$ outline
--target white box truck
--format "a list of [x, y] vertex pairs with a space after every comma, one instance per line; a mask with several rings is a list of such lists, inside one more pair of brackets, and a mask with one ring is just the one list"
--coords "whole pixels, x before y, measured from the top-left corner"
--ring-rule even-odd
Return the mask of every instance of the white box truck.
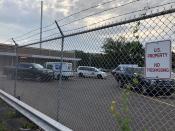
[[[44, 65], [45, 68], [53, 70], [54, 74], [54, 78], [57, 79], [61, 78], [60, 77], [61, 62], [46, 62]], [[64, 62], [62, 64], [62, 79], [68, 79], [69, 77], [73, 77], [72, 63]]]

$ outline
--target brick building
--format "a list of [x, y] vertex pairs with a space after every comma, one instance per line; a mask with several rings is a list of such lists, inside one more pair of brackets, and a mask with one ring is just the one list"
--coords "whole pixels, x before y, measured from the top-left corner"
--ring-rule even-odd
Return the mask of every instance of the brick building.
[[[24, 62], [37, 63], [42, 64], [46, 62], [53, 62], [60, 61], [61, 59], [61, 52], [54, 50], [46, 49], [42, 49], [31, 47], [26, 47], [22, 48], [19, 48], [17, 52], [17, 53], [19, 57], [19, 62]], [[16, 63], [16, 59], [15, 47], [14, 45], [0, 44], [0, 66], [13, 65]], [[82, 60], [80, 59], [75, 57], [74, 51], [64, 51], [64, 55], [63, 60], [67, 62], [75, 63], [77, 61]]]

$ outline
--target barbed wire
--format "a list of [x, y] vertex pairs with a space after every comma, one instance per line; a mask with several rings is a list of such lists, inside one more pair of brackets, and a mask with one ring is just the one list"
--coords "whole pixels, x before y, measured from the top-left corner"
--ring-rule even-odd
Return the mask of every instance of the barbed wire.
[[7, 38], [9, 39], [4, 40], [6, 41], [0, 42], [0, 44], [9, 44], [6, 42], [12, 43], [11, 39], [12, 40], [11, 38]]
[[47, 29], [49, 30], [45, 30], [41, 33], [44, 33], [52, 31], [58, 29], [56, 26], [55, 28]]
[[[91, 7], [84, 9], [69, 15], [69, 16], [62, 18], [56, 21], [58, 21], [58, 22], [73, 16], [83, 12], [86, 11], [90, 10], [91, 9], [96, 8], [102, 5], [108, 4], [112, 2], [116, 1], [118, 0], [109, 0], [111, 1], [104, 2], [100, 4], [91, 6]], [[40, 30], [40, 27], [37, 28], [32, 30], [28, 32], [18, 36], [14, 37], [14, 39], [22, 38], [23, 37], [27, 35], [36, 31]], [[51, 26], [55, 24], [56, 23], [51, 23], [51, 24], [44, 26], [43, 29]], [[6, 43], [7, 39], [5, 42], [0, 42], [2, 43]], [[7, 40], [11, 40], [11, 38], [10, 38]], [[46, 32], [48, 31], [44, 31], [42, 32]]]
[[40, 38], [38, 38], [36, 39], [28, 40], [27, 42], [23, 43], [23, 45], [31, 43], [31, 42], [40, 41]]
[[29, 36], [25, 38], [16, 40], [18, 42], [20, 42], [28, 39], [36, 36], [40, 35], [40, 31], [39, 33], [36, 33]]
[[[134, 11], [130, 12], [115, 16], [102, 20], [91, 24], [87, 25], [72, 29], [63, 31], [65, 32], [69, 32], [74, 31], [85, 28], [95, 25], [99, 24], [104, 22], [115, 18], [124, 16], [135, 13], [144, 11], [148, 11], [148, 9], [143, 8], [145, 9], [141, 9]], [[151, 7], [149, 7], [149, 10], [160, 7], [165, 6], [170, 4], [174, 4], [175, 2], [171, 2], [164, 4]]]
[[51, 37], [52, 36], [60, 34], [61, 33], [55, 33], [51, 34], [47, 36], [43, 37], [43, 39], [46, 39]]
[[[27, 37], [28, 38], [24, 38], [16, 41], [21, 42], [25, 40], [27, 40], [28, 42], [27, 43], [37, 40], [39, 40], [39, 38], [35, 39], [33, 39], [29, 40], [29, 41], [27, 39], [38, 36], [39, 35], [41, 34], [39, 33], [35, 33], [37, 34], [33, 34]], [[58, 29], [56, 28], [51, 28], [53, 29], [46, 30], [41, 33], [44, 33]], [[48, 38], [54, 35], [54, 34], [58, 34], [60, 33], [56, 33], [49, 35], [45, 37], [42, 37], [42, 39]]]
[[[45, 40], [53, 36], [60, 34], [61, 33], [55, 33], [51, 34], [42, 38], [44, 40]], [[38, 40], [39, 41], [41, 39], [37, 38], [37, 39], [30, 40], [25, 43], [22, 44], [26, 44], [24, 45], [31, 43], [29, 42], [34, 42]]]
[[118, 0], [112, 0], [110, 1], [104, 2], [100, 4], [94, 5], [85, 9], [79, 11], [71, 14], [68, 16], [57, 20], [57, 22], [59, 22], [66, 19], [78, 14], [79, 14], [86, 11], [96, 8], [100, 6], [108, 4], [112, 2], [116, 1]]
[[135, 1], [128, 2], [124, 4], [120, 5], [110, 8], [104, 10], [96, 13], [94, 13], [90, 15], [88, 15], [84, 17], [77, 19], [74, 20], [62, 25], [59, 26], [62, 27], [63, 27], [71, 24], [78, 21], [86, 19], [86, 18], [94, 16], [108, 11], [121, 7], [131, 4], [135, 3], [141, 0], [133, 0]]
[[[17, 40], [16, 41], [20, 42], [33, 37], [36, 35], [38, 35], [41, 33], [36, 33], [29, 36], [28, 35], [35, 32], [40, 30], [40, 28], [35, 28], [37, 29], [34, 29], [28, 32], [23, 34], [13, 38]], [[70, 17], [78, 14], [91, 9], [98, 7], [102, 5], [108, 4], [117, 0], [112, 0], [110, 1], [104, 2], [100, 4], [92, 6], [88, 8], [82, 10], [78, 12], [72, 14], [68, 16], [58, 20], [59, 21], [61, 21]], [[48, 29], [43, 31], [42, 33], [45, 33], [56, 29], [58, 28], [51, 28], [53, 29]], [[50, 27], [56, 23], [51, 23], [51, 24], [44, 26], [43, 29]], [[128, 3], [126, 3], [127, 6], [127, 4], [139, 1], [140, 0], [136, 0]], [[105, 12], [105, 10], [101, 12], [102, 13], [103, 12]], [[100, 12], [99, 11], [98, 13], [95, 14], [101, 13]], [[119, 6], [123, 6], [125, 5], [121, 5]], [[48, 35], [50, 36], [54, 35], [52, 34], [53, 35]], [[115, 8], [117, 7], [112, 7]], [[108, 10], [110, 10], [109, 8]]]
[[[81, 27], [68, 30], [63, 31], [66, 32], [75, 31], [80, 29], [85, 28], [101, 23], [109, 20], [112, 19], [119, 17], [120, 17], [131, 14], [138, 12], [144, 11], [147, 9], [144, 9], [146, 8], [142, 9], [135, 11], [130, 12], [115, 16], [111, 17], [107, 19], [102, 20], [91, 24], [90, 25], [86, 25]], [[141, 0], [134, 0], [136, 1], [132, 1], [119, 6], [114, 7], [109, 9], [104, 10], [100, 12], [98, 12], [94, 14], [89, 15], [79, 19], [73, 21], [65, 24], [63, 25], [61, 25], [61, 27], [65, 26], [73, 22], [81, 20], [94, 15], [107, 11], [111, 9], [117, 8], [123, 6], [134, 3], [139, 1]], [[22, 39], [17, 39], [16, 41], [20, 42], [36, 36], [40, 34], [41, 33], [36, 33]], [[149, 8], [150, 9], [151, 9], [163, 6], [170, 4], [175, 3], [175, 2], [170, 2], [168, 3], [156, 6]], [[57, 30], [56, 26], [55, 28], [48, 29], [43, 31], [43, 33], [44, 33], [55, 30], [56, 28]], [[35, 31], [41, 29], [39, 28], [35, 30], [33, 30], [24, 34], [23, 35], [23, 36], [21, 34], [21, 37], [24, 37], [26, 35], [30, 33], [32, 33], [32, 31]], [[55, 33], [50, 35], [49, 35], [45, 37], [43, 37], [43, 39], [50, 38], [50, 37], [58, 34], [60, 33]], [[51, 23], [53, 24], [50, 24], [46, 26], [42, 27], [45, 29], [49, 27], [50, 27], [56, 23]], [[112, 2], [112, 1], [116, 1], [115, 0], [111, 0], [111, 1], [105, 2], [101, 4], [100, 5], [103, 5], [103, 4]], [[97, 7], [100, 6], [98, 5], [95, 5], [90, 8], [94, 7], [95, 8], [95, 6]], [[89, 8], [82, 10], [84, 11], [88, 9]], [[69, 15], [71, 16], [67, 16], [70, 17], [74, 14]], [[27, 41], [29, 42], [33, 41], [33, 40], [29, 40], [31, 41]], [[39, 38], [35, 39], [34, 40], [39, 40], [37, 39]], [[77, 12], [78, 13], [73, 13], [75, 14], [79, 13]], [[65, 19], [68, 17], [63, 18]], [[16, 36], [15, 38], [17, 38]], [[8, 40], [10, 40], [9, 38]]]
[[[20, 41], [20, 38], [22, 38], [32, 33], [40, 30], [40, 26], [39, 28], [34, 29], [28, 32], [23, 34], [13, 38], [17, 40], [15, 41]], [[47, 25], [41, 28], [44, 29], [50, 27], [55, 24], [54, 22], [52, 23]]]

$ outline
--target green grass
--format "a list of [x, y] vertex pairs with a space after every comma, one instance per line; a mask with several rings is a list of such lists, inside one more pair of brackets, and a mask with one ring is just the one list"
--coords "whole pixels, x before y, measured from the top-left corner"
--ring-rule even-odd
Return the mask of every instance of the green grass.
[[33, 123], [29, 121], [27, 121], [23, 123], [22, 128], [25, 129], [37, 129], [38, 127]]
[[0, 131], [6, 131], [7, 130], [5, 124], [2, 122], [0, 122]]
[[10, 110], [6, 112], [6, 117], [7, 119], [11, 119], [16, 118], [16, 112], [11, 110]]

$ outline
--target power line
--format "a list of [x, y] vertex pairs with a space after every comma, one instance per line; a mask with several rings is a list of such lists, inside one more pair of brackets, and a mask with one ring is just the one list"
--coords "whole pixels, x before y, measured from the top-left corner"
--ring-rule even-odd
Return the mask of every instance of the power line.
[[[130, 12], [115, 16], [111, 17], [107, 19], [102, 20], [91, 24], [89, 25], [82, 26], [78, 28], [67, 30], [63, 31], [66, 32], [75, 31], [81, 29], [91, 26], [101, 23], [103, 23], [104, 22], [115, 18], [124, 16], [135, 13], [147, 10], [148, 9], [141, 9], [139, 10], [138, 10]], [[170, 2], [165, 4], [154, 6], [149, 8], [149, 10], [163, 6], [169, 5], [170, 4], [174, 4], [175, 2]]]
[[126, 3], [122, 5], [117, 6], [110, 8], [107, 9], [93, 14], [89, 15], [86, 16], [72, 21], [62, 25], [59, 27], [62, 27], [73, 23], [84, 19], [92, 16], [106, 12], [110, 10], [111, 10], [121, 7], [134, 3], [138, 2], [139, 1], [141, 0], [136, 0], [134, 1], [133, 1]]

